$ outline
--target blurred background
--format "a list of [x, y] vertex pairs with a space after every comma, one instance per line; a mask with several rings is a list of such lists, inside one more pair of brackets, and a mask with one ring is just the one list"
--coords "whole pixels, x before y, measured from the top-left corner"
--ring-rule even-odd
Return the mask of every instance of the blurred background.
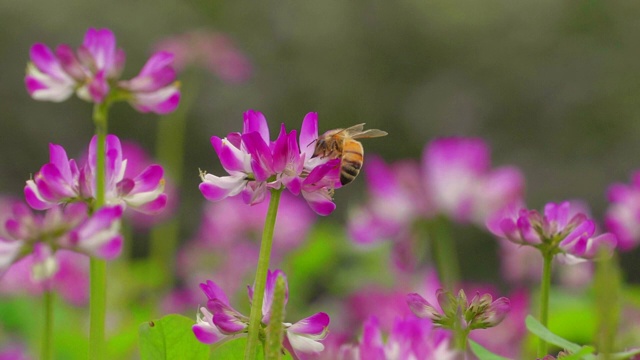
[[[232, 1], [129, 1], [93, 2], [81, 0], [39, 1], [0, 0], [0, 65], [0, 108], [2, 112], [0, 151], [0, 191], [20, 196], [24, 183], [48, 158], [48, 142], [62, 144], [72, 157], [85, 149], [94, 130], [91, 118], [91, 105], [75, 97], [60, 104], [33, 101], [24, 88], [23, 79], [31, 45], [39, 41], [54, 47], [62, 42], [77, 47], [88, 27], [109, 27], [128, 56], [123, 78], [132, 78], [162, 39], [194, 31], [212, 31], [226, 36], [249, 61], [245, 75], [229, 80], [202, 67], [191, 67], [181, 75], [184, 99], [188, 99], [184, 164], [178, 214], [182, 221], [181, 242], [195, 235], [204, 201], [198, 189], [198, 168], [219, 174], [221, 167], [208, 139], [213, 135], [222, 136], [242, 128], [242, 113], [251, 108], [265, 113], [274, 135], [283, 121], [289, 129], [298, 129], [305, 114], [313, 110], [319, 114], [320, 131], [361, 123], [390, 132], [387, 138], [364, 140], [367, 154], [376, 153], [388, 162], [409, 158], [420, 159], [425, 144], [437, 137], [455, 135], [481, 137], [491, 146], [493, 165], [516, 165], [526, 176], [526, 200], [530, 208], [541, 208], [546, 202], [583, 198], [590, 206], [596, 219], [601, 219], [607, 205], [606, 189], [613, 182], [628, 182], [632, 172], [640, 167], [640, 44], [638, 40], [640, 3], [628, 1], [571, 0], [567, 1], [451, 0], [274, 2]], [[491, 237], [480, 230], [463, 228], [458, 230], [461, 237], [483, 237], [484, 241], [465, 241], [461, 253], [463, 277], [475, 280], [498, 281], [497, 258]], [[122, 103], [112, 108], [109, 129], [123, 139], [135, 139], [152, 154], [156, 152], [157, 115], [141, 115]], [[344, 225], [348, 207], [364, 201], [364, 181], [359, 179], [336, 195], [338, 211], [319, 222]], [[621, 255], [627, 281], [640, 282], [639, 249]], [[145, 255], [145, 245], [136, 245], [135, 253]]]

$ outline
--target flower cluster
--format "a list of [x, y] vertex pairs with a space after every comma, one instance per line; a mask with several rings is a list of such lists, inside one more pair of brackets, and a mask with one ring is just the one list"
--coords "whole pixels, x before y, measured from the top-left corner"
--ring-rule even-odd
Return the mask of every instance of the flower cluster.
[[119, 233], [122, 210], [121, 206], [104, 206], [88, 217], [88, 206], [83, 201], [62, 206], [56, 206], [51, 208], [43, 214], [35, 214], [25, 204], [17, 203], [13, 206], [13, 216], [7, 220], [5, 225], [8, 236], [0, 239], [0, 273], [26, 255], [31, 254], [31, 260], [32, 278], [37, 281], [46, 281], [53, 277], [59, 269], [58, 259], [54, 255], [57, 250], [70, 250], [105, 259], [113, 259], [121, 253], [123, 238]]
[[28, 65], [25, 84], [30, 95], [37, 100], [61, 102], [69, 98], [74, 92], [84, 100], [96, 103], [125, 99], [138, 111], [165, 114], [173, 111], [178, 106], [180, 95], [175, 71], [172, 66], [173, 57], [171, 53], [161, 51], [152, 55], [137, 76], [129, 80], [119, 80], [125, 61], [125, 52], [117, 47], [114, 34], [108, 29], [96, 29], [90, 28], [85, 35], [83, 44], [75, 51], [67, 44], [60, 45], [53, 51], [43, 43], [34, 44], [29, 52], [31, 61]]
[[[231, 307], [227, 295], [213, 280], [199, 285], [207, 297], [207, 307], [200, 307], [200, 312], [197, 317], [197, 322], [193, 327], [194, 334], [199, 341], [208, 344], [216, 343], [226, 338], [246, 335], [249, 318]], [[286, 333], [282, 345], [296, 358], [302, 353], [314, 353], [324, 350], [324, 345], [319, 342], [325, 338], [328, 332], [329, 317], [326, 313], [320, 312], [294, 323], [283, 323]], [[282, 276], [285, 280], [285, 306], [288, 299], [288, 290], [284, 273], [279, 270], [268, 272], [262, 308], [262, 323], [265, 325], [269, 324], [277, 277]], [[251, 302], [253, 296], [253, 288], [249, 288], [249, 297]]]
[[[24, 192], [27, 203], [32, 207], [39, 210], [48, 209], [57, 205], [80, 201], [91, 204], [95, 198], [96, 190], [96, 137], [94, 136], [89, 146], [87, 162], [80, 166], [73, 159], [69, 160], [65, 150], [61, 145], [50, 144], [50, 162], [44, 165], [35, 175], [33, 179], [27, 181]], [[105, 197], [107, 205], [119, 205], [123, 207], [129, 207], [144, 213], [155, 213], [163, 209], [167, 201], [167, 196], [163, 193], [164, 188], [163, 169], [158, 165], [150, 165], [133, 178], [124, 176], [127, 172], [127, 159], [123, 158], [122, 149], [120, 141], [115, 135], [107, 135], [106, 140], [106, 166]]]
[[490, 294], [485, 294], [481, 295], [478, 291], [473, 299], [469, 302], [464, 291], [461, 289], [455, 297], [451, 292], [440, 289], [436, 294], [439, 308], [431, 304], [417, 293], [412, 293], [407, 295], [407, 302], [413, 313], [420, 318], [429, 318], [437, 326], [456, 331], [461, 330], [466, 332], [476, 329], [484, 329], [497, 326], [504, 319], [510, 310], [510, 300], [504, 297], [499, 298], [494, 301]]
[[246, 204], [255, 204], [264, 201], [268, 189], [280, 189], [285, 188], [295, 195], [301, 194], [315, 212], [321, 215], [328, 215], [336, 208], [332, 200], [333, 190], [340, 187], [339, 174], [340, 159], [313, 157], [315, 141], [318, 137], [318, 121], [316, 113], [309, 113], [304, 118], [299, 138], [300, 148], [295, 130], [287, 133], [283, 123], [278, 138], [274, 141], [270, 140], [266, 118], [260, 112], [249, 110], [244, 115], [244, 128], [242, 133], [230, 133], [226, 138], [212, 137], [211, 142], [224, 169], [230, 175], [219, 177], [211, 174], [201, 173], [202, 182], [199, 187], [204, 197], [211, 201], [218, 201], [230, 196], [241, 195]]
[[572, 208], [569, 202], [546, 204], [543, 215], [535, 210], [530, 210], [520, 206], [511, 206], [504, 209], [487, 222], [488, 229], [498, 236], [520, 245], [527, 245], [536, 247], [553, 255], [563, 253], [570, 262], [577, 262], [587, 259], [593, 259], [603, 256], [610, 256], [617, 243], [615, 235], [606, 233], [595, 236], [596, 230], [595, 222], [585, 214]]

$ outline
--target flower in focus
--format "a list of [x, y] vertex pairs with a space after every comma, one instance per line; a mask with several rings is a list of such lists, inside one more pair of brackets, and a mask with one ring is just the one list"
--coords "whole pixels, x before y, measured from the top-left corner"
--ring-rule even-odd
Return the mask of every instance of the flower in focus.
[[489, 149], [485, 142], [480, 139], [470, 138], [453, 138], [434, 139], [425, 149], [423, 156], [423, 173], [427, 186], [427, 190], [435, 208], [440, 212], [460, 222], [474, 222], [478, 224], [484, 224], [488, 216], [508, 205], [521, 199], [524, 181], [520, 171], [512, 167], [505, 167], [494, 169], [490, 169], [490, 154]]
[[190, 65], [196, 65], [204, 68], [214, 73], [224, 81], [230, 83], [241, 83], [247, 81], [252, 74], [252, 68], [251, 64], [245, 55], [239, 50], [234, 42], [226, 35], [218, 32], [210, 31], [192, 31], [186, 33], [173, 36], [165, 39], [156, 45], [156, 49], [162, 51], [167, 51], [175, 55], [175, 67], [180, 71]]
[[131, 80], [118, 82], [124, 66], [125, 54], [123, 50], [116, 47], [116, 40], [112, 30], [90, 28], [85, 35], [82, 45], [75, 51], [67, 44], [60, 45], [53, 51], [47, 46], [41, 43], [34, 44], [30, 51], [31, 62], [28, 64], [25, 79], [25, 84], [28, 92], [34, 99], [59, 102], [68, 99], [74, 92], [84, 100], [96, 103], [124, 99], [129, 100], [136, 109], [142, 112], [154, 112], [162, 114], [174, 111], [178, 104], [180, 95], [172, 66], [173, 58], [171, 54], [163, 52], [156, 53], [151, 57], [138, 76]]
[[17, 203], [13, 205], [13, 216], [6, 223], [6, 232], [10, 235], [5, 239], [0, 239], [0, 244], [8, 244], [13, 251], [9, 253], [0, 249], [0, 271], [6, 271], [8, 267], [25, 256], [31, 253], [31, 278], [38, 283], [50, 280], [60, 269], [59, 258], [53, 256], [57, 250], [70, 250], [105, 259], [113, 259], [120, 254], [123, 239], [119, 232], [122, 208], [118, 206], [106, 206], [99, 209], [92, 215], [88, 216], [88, 206], [84, 203], [79, 202], [63, 206], [52, 207], [43, 214], [35, 214], [25, 204]]
[[595, 259], [601, 256], [610, 256], [617, 243], [615, 235], [608, 233], [595, 236], [596, 230], [595, 222], [587, 217], [587, 215], [572, 208], [570, 202], [557, 203], [549, 203], [545, 206], [544, 214], [515, 205], [508, 207], [487, 222], [487, 226], [491, 232], [500, 237], [505, 238], [517, 244], [533, 246], [553, 254], [563, 254], [569, 262], [577, 262], [587, 259]]
[[[50, 162], [44, 165], [35, 175], [33, 179], [26, 182], [24, 192], [27, 203], [32, 207], [39, 210], [48, 209], [59, 204], [64, 204], [79, 201], [91, 203], [95, 197], [96, 153], [96, 136], [91, 139], [88, 154], [88, 161], [80, 168], [73, 159], [69, 160], [65, 151], [60, 145], [50, 144]], [[106, 142], [106, 169], [105, 190], [106, 204], [126, 206], [144, 213], [157, 213], [165, 207], [167, 200], [167, 196], [164, 192], [163, 168], [158, 165], [151, 165], [147, 167], [140, 173], [131, 177], [125, 177], [127, 166], [127, 159], [123, 159], [121, 144], [119, 139], [114, 135], [107, 135]]]
[[[226, 338], [245, 335], [250, 319], [230, 306], [228, 298], [222, 289], [212, 281], [199, 285], [208, 299], [206, 307], [201, 307], [197, 318], [197, 322], [193, 327], [194, 334], [199, 341], [207, 344], [211, 344]], [[283, 341], [283, 345], [295, 359], [301, 353], [315, 353], [323, 350], [324, 346], [320, 342], [327, 336], [330, 317], [325, 313], [320, 312], [294, 323], [283, 323], [286, 335]], [[271, 307], [275, 290], [276, 279], [279, 275], [285, 278], [285, 306], [288, 298], [288, 291], [285, 275], [279, 270], [268, 272], [262, 309], [262, 324], [267, 325], [270, 320]], [[252, 301], [253, 289], [249, 287], [249, 297]]]
[[618, 239], [618, 248], [624, 251], [628, 251], [636, 247], [640, 242], [640, 171], [633, 174], [630, 185], [617, 183], [610, 186], [607, 193], [608, 198], [610, 205], [606, 213], [604, 223], [607, 229], [616, 235]]
[[[223, 167], [229, 175], [221, 177], [201, 172], [202, 182], [199, 187], [204, 197], [211, 201], [217, 201], [240, 194], [246, 204], [252, 205], [264, 201], [268, 189], [279, 189], [286, 188], [295, 195], [301, 194], [315, 212], [321, 215], [327, 215], [335, 209], [331, 196], [335, 188], [339, 187], [339, 159], [309, 159], [309, 146], [303, 147], [301, 153], [296, 138], [296, 131], [287, 134], [283, 125], [277, 141], [273, 142], [269, 139], [269, 129], [264, 115], [256, 111], [250, 110], [244, 113], [244, 126], [243, 133], [231, 133], [225, 138], [212, 137], [211, 141]], [[306, 116], [303, 122], [300, 138], [300, 142], [308, 141], [313, 142], [317, 137], [317, 115], [311, 113]]]

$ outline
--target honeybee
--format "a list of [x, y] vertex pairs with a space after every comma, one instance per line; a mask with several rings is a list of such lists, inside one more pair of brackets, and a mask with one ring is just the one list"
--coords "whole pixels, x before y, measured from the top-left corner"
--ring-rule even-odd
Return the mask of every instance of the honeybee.
[[344, 129], [336, 129], [327, 131], [317, 139], [313, 157], [319, 156], [334, 159], [341, 158], [341, 164], [340, 181], [343, 186], [352, 182], [359, 173], [364, 161], [364, 152], [362, 144], [355, 139], [382, 137], [387, 135], [387, 132], [376, 129], [363, 130], [364, 123]]

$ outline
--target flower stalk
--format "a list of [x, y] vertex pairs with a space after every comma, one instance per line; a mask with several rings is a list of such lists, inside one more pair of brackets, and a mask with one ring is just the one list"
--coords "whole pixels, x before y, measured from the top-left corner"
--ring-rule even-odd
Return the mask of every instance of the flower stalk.
[[[90, 322], [89, 359], [102, 359], [104, 354], [105, 344], [106, 293], [106, 260], [91, 257], [90, 262]], [[109, 103], [106, 101], [95, 105], [93, 114], [93, 118], [96, 130], [97, 141], [96, 156], [96, 185], [95, 201], [91, 211], [95, 211], [105, 204], [105, 154]]]
[[251, 307], [247, 346], [245, 352], [245, 360], [252, 360], [256, 358], [261, 327], [262, 311], [262, 306], [268, 271], [274, 231], [280, 197], [283, 189], [271, 189], [271, 197], [263, 231], [254, 288], [254, 295]]
[[[542, 251], [543, 259], [543, 272], [541, 280], [540, 299], [540, 323], [548, 329], [548, 318], [549, 298], [551, 279], [551, 265], [554, 254], [548, 251]], [[538, 357], [541, 358], [547, 355], [547, 343], [540, 337], [538, 345]]]
[[448, 221], [443, 215], [428, 224], [428, 235], [431, 241], [432, 255], [436, 264], [440, 279], [445, 289], [453, 291], [455, 286], [459, 279], [459, 264], [454, 242], [450, 232], [450, 227]]

